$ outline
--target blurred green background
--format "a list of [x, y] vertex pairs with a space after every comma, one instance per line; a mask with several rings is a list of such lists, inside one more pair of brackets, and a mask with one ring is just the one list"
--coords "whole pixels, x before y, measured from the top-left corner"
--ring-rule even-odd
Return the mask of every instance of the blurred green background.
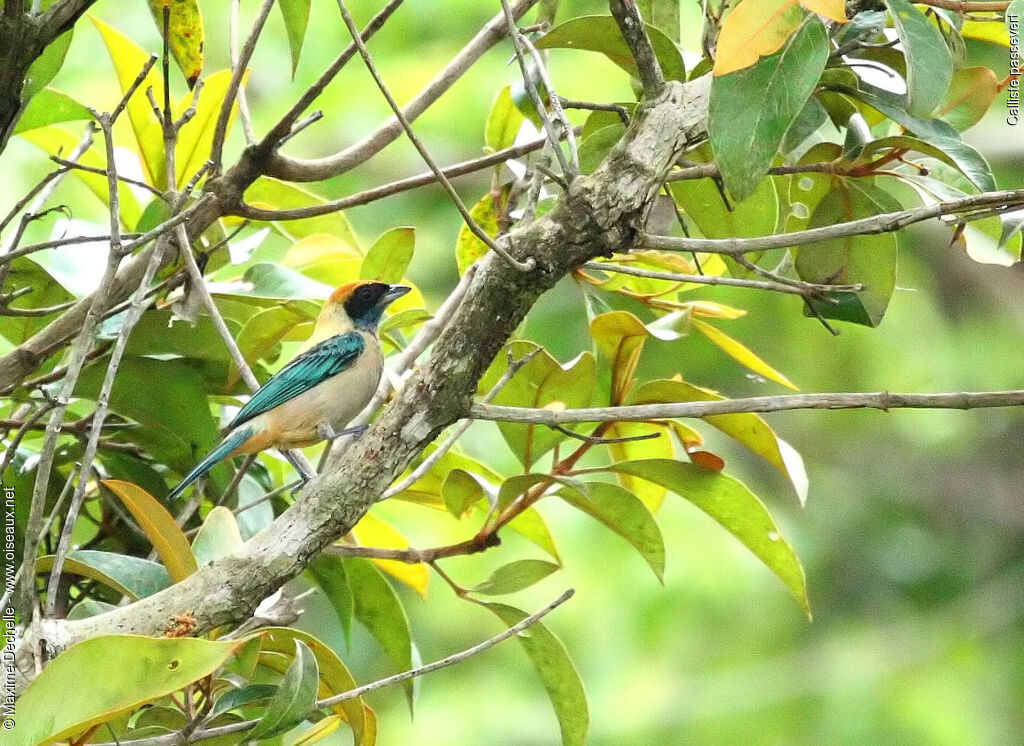
[[[766, 501], [805, 564], [815, 621], [810, 624], [775, 577], [712, 520], [681, 500], [668, 500], [658, 516], [669, 553], [662, 587], [632, 548], [594, 522], [560, 504], [542, 504], [564, 559], [565, 569], [510, 601], [523, 609], [537, 608], [571, 585], [578, 595], [547, 620], [574, 658], [589, 694], [592, 744], [874, 743], [1003, 744], [1020, 742], [1024, 726], [1024, 414], [1013, 409], [966, 412], [797, 412], [772, 415], [768, 421], [805, 457], [811, 492], [804, 510], [780, 475], [705, 432], [730, 469]], [[844, 327], [837, 338], [802, 314], [799, 299], [713, 287], [693, 295], [749, 309], [727, 329], [809, 392], [843, 390], [942, 391], [1018, 388], [1024, 385], [1024, 271], [976, 264], [949, 245], [948, 231], [926, 226], [902, 233], [898, 290], [881, 328]], [[514, 641], [475, 658], [422, 679], [414, 720], [398, 688], [372, 695], [384, 744], [556, 744], [558, 727], [540, 682]], [[370, 46], [400, 102], [416, 93], [499, 7], [497, 2], [409, 0]], [[439, 189], [431, 186], [348, 212], [366, 244], [391, 226], [416, 225], [418, 244], [411, 275], [434, 305], [456, 282], [453, 247], [460, 220]], [[290, 80], [284, 26], [275, 10], [253, 59], [249, 98], [258, 132], [274, 120], [348, 39], [333, 2], [314, 1], [310, 32], [295, 81]], [[496, 48], [415, 124], [440, 164], [480, 155], [484, 120], [495, 92], [518, 76], [508, 44]], [[326, 117], [286, 147], [291, 154], [315, 157], [355, 141], [385, 118], [386, 105], [356, 60], [318, 103]], [[426, 601], [401, 588], [423, 661], [445, 656], [499, 631], [494, 617], [459, 600], [435, 577]], [[702, 338], [648, 345], [640, 378], [675, 374], [731, 395], [782, 393], [776, 385], [754, 380]], [[525, 334], [567, 361], [588, 344], [579, 288], [567, 281], [543, 298], [529, 317]], [[96, 108], [108, 107], [118, 98], [109, 61], [90, 23], [80, 24], [66, 64], [53, 86]], [[550, 70], [562, 96], [597, 101], [629, 100], [628, 76], [596, 54], [555, 51]], [[996, 105], [993, 115], [967, 137], [993, 160], [1002, 187], [1019, 187], [1024, 159], [1024, 127], [1008, 128]], [[352, 174], [313, 187], [332, 198], [425, 170], [412, 148], [402, 140]], [[369, 638], [356, 633], [348, 652], [327, 603], [314, 595], [300, 626], [338, 645], [362, 682], [389, 672]], [[380, 508], [420, 547], [462, 538], [464, 529], [434, 511], [402, 503]], [[2, 212], [50, 168], [34, 148], [15, 138], [5, 156], [5, 183]], [[159, 39], [144, 3], [100, 0], [94, 12], [154, 51]], [[481, 581], [497, 565], [538, 551], [513, 537], [488, 555], [451, 560], [444, 566], [464, 585]], [[207, 73], [227, 66], [227, 2], [205, 2]], [[466, 447], [513, 474], [517, 466], [493, 425], [477, 423]], [[104, 226], [103, 208], [72, 178], [58, 193], [78, 218]], [[972, 58], [1006, 75], [1006, 49], [972, 45]], [[455, 182], [467, 203], [489, 188], [489, 172]], [[565, 0], [559, 18], [607, 11], [597, 0]], [[381, 4], [352, 0], [357, 19], [364, 20]], [[700, 35], [690, 7], [684, 41]], [[241, 136], [236, 126], [229, 152], [237, 153]]]

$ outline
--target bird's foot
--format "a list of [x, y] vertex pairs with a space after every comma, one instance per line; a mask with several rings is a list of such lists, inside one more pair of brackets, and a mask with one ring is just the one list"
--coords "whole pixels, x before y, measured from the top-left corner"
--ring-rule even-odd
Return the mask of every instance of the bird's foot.
[[369, 426], [367, 425], [361, 425], [348, 428], [336, 432], [326, 423], [321, 423], [318, 427], [318, 433], [323, 440], [333, 440], [346, 435], [351, 435], [356, 438], [360, 437], [365, 433]]

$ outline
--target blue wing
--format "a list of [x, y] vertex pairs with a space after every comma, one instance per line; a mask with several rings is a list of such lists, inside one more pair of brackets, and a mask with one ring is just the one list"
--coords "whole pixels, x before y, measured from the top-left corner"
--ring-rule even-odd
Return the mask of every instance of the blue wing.
[[232, 429], [258, 416], [301, 394], [350, 367], [364, 350], [365, 342], [359, 333], [352, 331], [325, 340], [297, 357], [266, 382], [237, 414], [227, 428]]

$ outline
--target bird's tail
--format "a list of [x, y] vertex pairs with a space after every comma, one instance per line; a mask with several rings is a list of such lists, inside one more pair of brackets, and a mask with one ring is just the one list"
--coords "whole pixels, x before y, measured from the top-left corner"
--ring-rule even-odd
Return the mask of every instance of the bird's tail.
[[196, 466], [185, 477], [180, 484], [169, 493], [168, 500], [173, 500], [177, 498], [192, 484], [254, 435], [253, 428], [242, 428], [232, 433], [226, 438]]

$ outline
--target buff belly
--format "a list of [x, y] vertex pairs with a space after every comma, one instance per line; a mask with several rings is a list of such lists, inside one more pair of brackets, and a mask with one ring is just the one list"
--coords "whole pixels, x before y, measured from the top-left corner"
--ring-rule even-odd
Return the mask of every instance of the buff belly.
[[379, 383], [383, 368], [383, 354], [375, 337], [367, 335], [367, 345], [359, 360], [351, 367], [311, 389], [246, 423], [243, 427], [252, 427], [255, 434], [232, 454], [253, 453], [272, 447], [287, 449], [307, 446], [322, 440], [321, 425], [326, 425], [333, 433], [342, 430], [369, 403]]

